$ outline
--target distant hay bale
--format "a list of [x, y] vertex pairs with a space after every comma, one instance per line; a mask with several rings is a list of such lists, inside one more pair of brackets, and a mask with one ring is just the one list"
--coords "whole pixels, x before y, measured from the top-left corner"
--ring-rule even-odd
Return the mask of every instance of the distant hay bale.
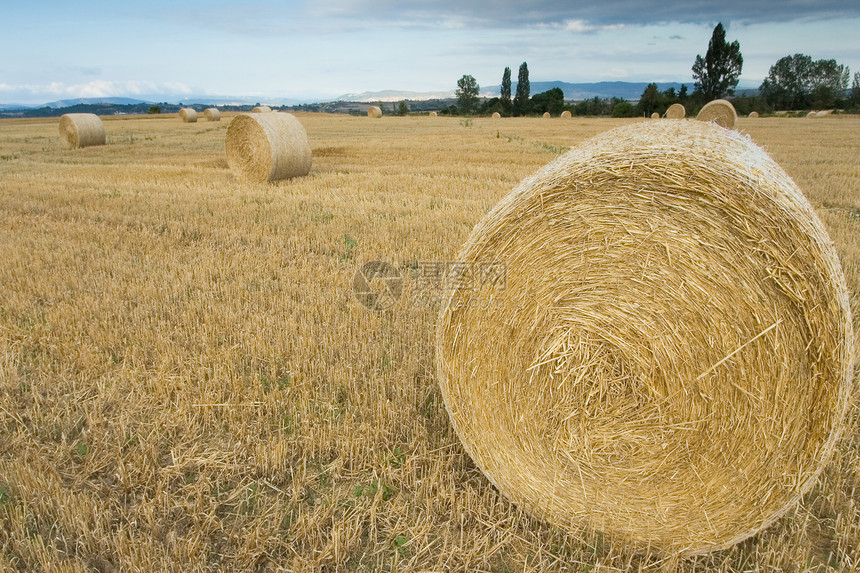
[[755, 111], [751, 111], [749, 115], [749, 118], [756, 119], [754, 118], [759, 118], [759, 112]]
[[269, 106], [263, 105], [259, 106], [255, 106], [251, 111], [253, 113], [272, 113], [272, 109]]
[[685, 118], [686, 114], [685, 108], [682, 104], [678, 103], [674, 103], [668, 107], [668, 108], [664, 116], [668, 119], [681, 119]]
[[817, 111], [811, 111], [807, 113], [806, 117], [809, 118], [813, 118], [817, 117]]
[[746, 136], [702, 121], [630, 123], [583, 142], [524, 181], [481, 220], [455, 258], [462, 270], [448, 276], [436, 333], [437, 377], [453, 426], [470, 456], [500, 492], [522, 508], [577, 536], [583, 526], [603, 531], [608, 540], [669, 555], [694, 555], [730, 546], [764, 529], [792, 508], [812, 488], [844, 430], [852, 388], [852, 326], [848, 292], [837, 254], [819, 218], [790, 177]]
[[370, 106], [367, 111], [367, 116], [371, 118], [381, 118], [382, 116], [382, 110], [377, 106]]
[[197, 121], [197, 112], [192, 108], [182, 108], [179, 112], [179, 116], [182, 121], [186, 123], [192, 123]]
[[90, 146], [104, 145], [106, 142], [106, 136], [103, 124], [101, 120], [97, 115], [89, 113], [69, 113], [61, 116], [59, 123], [59, 133], [61, 141], [64, 147], [72, 149]]
[[823, 111], [818, 111], [815, 116], [816, 117], [820, 118], [822, 117], [826, 117], [832, 115], [833, 111], [834, 110], [821, 110]]
[[733, 129], [737, 121], [737, 114], [735, 108], [728, 100], [718, 99], [710, 102], [705, 105], [698, 114], [696, 119], [705, 122], [712, 122], [725, 128]]
[[651, 119], [660, 119], [661, 115], [657, 112], [653, 112], [651, 115]]
[[495, 112], [492, 114], [492, 118], [495, 119], [501, 118], [501, 116], [499, 112]]
[[561, 117], [563, 119], [570, 119], [572, 116], [570, 111], [566, 110], [562, 112]]
[[220, 121], [221, 117], [219, 109], [212, 107], [214, 108], [207, 108], [204, 112], [204, 117], [209, 121], [216, 121], [214, 122]]
[[552, 115], [548, 112], [544, 112], [543, 114], [543, 118], [550, 118], [551, 116]]
[[307, 175], [311, 167], [311, 149], [305, 129], [294, 115], [287, 113], [274, 112], [258, 114], [240, 114], [234, 118], [227, 129], [225, 145], [228, 164], [235, 175], [242, 179], [258, 182], [271, 181]]
[[429, 111], [429, 116], [432, 117], [437, 117], [437, 112], [435, 111], [431, 111], [430, 113]]

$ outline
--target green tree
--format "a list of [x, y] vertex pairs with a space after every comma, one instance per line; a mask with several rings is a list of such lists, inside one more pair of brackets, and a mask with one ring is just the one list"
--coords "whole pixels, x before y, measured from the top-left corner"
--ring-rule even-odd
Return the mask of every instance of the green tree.
[[500, 93], [500, 101], [502, 106], [506, 113], [510, 113], [512, 107], [511, 92], [511, 71], [509, 67], [505, 67], [502, 79]]
[[687, 99], [688, 95], [688, 88], [686, 84], [682, 84], [678, 93], [678, 98], [679, 102], [683, 103]]
[[403, 100], [399, 102], [397, 110], [397, 115], [402, 116], [408, 115], [409, 109], [408, 105], [405, 100]]
[[544, 92], [535, 95], [531, 97], [531, 112], [541, 114], [548, 112], [552, 115], [556, 116], [561, 114], [564, 106], [564, 93], [560, 88], [556, 87]]
[[798, 53], [780, 58], [770, 69], [760, 88], [760, 94], [770, 106], [776, 109], [802, 109], [812, 107], [833, 107], [843, 96], [848, 86], [849, 70], [832, 59], [813, 61], [810, 56]]
[[851, 106], [855, 109], [860, 109], [860, 71], [854, 73], [852, 86], [851, 90], [850, 101]]
[[697, 54], [692, 70], [695, 82], [694, 89], [703, 93], [708, 100], [717, 99], [733, 94], [742, 70], [743, 62], [738, 41], [728, 43], [725, 39], [725, 29], [719, 22], [713, 31], [705, 57]]
[[627, 101], [622, 101], [615, 104], [612, 109], [612, 117], [618, 118], [623, 117], [635, 117], [637, 114], [637, 107]]
[[460, 112], [465, 115], [470, 115], [477, 109], [477, 105], [479, 100], [478, 96], [480, 88], [475, 78], [470, 75], [463, 75], [457, 82], [458, 87], [456, 91], [457, 103]]
[[524, 61], [519, 68], [518, 79], [518, 83], [513, 103], [514, 115], [526, 115], [529, 111], [530, 89], [528, 64]]
[[159, 114], [161, 113], [161, 109], [159, 105], [151, 105], [148, 109], [148, 114]]
[[651, 116], [657, 109], [659, 102], [659, 93], [656, 83], [649, 83], [643, 92], [638, 103], [638, 109], [640, 113], [646, 116]]

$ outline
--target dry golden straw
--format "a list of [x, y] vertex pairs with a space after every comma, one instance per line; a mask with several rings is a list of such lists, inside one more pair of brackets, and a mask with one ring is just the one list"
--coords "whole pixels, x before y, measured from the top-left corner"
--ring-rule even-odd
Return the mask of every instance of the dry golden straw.
[[725, 128], [733, 129], [737, 121], [737, 114], [735, 108], [729, 101], [721, 99], [717, 99], [706, 104], [699, 112], [696, 119], [705, 122], [712, 122]]
[[97, 115], [88, 113], [72, 113], [62, 115], [59, 122], [59, 133], [61, 141], [64, 147], [72, 149], [90, 146], [103, 145], [106, 143], [106, 136], [103, 124], [101, 120]]
[[653, 112], [651, 115], [651, 119], [660, 119], [661, 115], [657, 112]]
[[544, 112], [543, 114], [543, 118], [550, 118], [551, 116], [549, 112]]
[[272, 113], [272, 109], [269, 106], [263, 105], [259, 106], [255, 106], [251, 111], [253, 113]]
[[204, 112], [204, 117], [209, 121], [220, 121], [221, 117], [219, 109], [212, 107], [214, 108], [207, 108]]
[[685, 107], [679, 103], [674, 103], [669, 106], [664, 116], [668, 119], [682, 119], [685, 117], [686, 113]]
[[192, 123], [197, 121], [197, 112], [192, 108], [182, 108], [179, 112], [179, 116], [182, 121], [186, 123]]
[[501, 118], [501, 116], [499, 112], [495, 112], [492, 114], [492, 118], [495, 119]]
[[571, 117], [571, 112], [567, 110], [566, 110], [562, 112], [561, 117], [563, 119], [570, 119]]
[[816, 112], [815, 117], [826, 117], [832, 115], [832, 110], [824, 110]]
[[468, 453], [491, 481], [511, 501], [575, 535], [583, 526], [600, 530], [613, 541], [666, 554], [697, 554], [730, 546], [762, 530], [788, 511], [814, 485], [843, 430], [851, 387], [853, 334], [846, 283], [833, 245], [818, 217], [793, 181], [763, 150], [741, 134], [702, 121], [641, 122], [612, 130], [579, 145], [520, 184], [479, 223], [455, 259], [463, 272], [450, 275], [438, 322], [436, 346], [438, 380], [453, 424]]
[[755, 111], [751, 111], [749, 115], [749, 118], [759, 118], [759, 112]]
[[262, 114], [241, 114], [236, 116], [227, 129], [225, 145], [228, 164], [235, 175], [242, 179], [258, 182], [271, 181], [307, 175], [311, 167], [311, 150], [305, 129], [294, 115], [287, 113], [274, 112]]
[[379, 107], [375, 106], [370, 106], [367, 111], [367, 116], [371, 118], [381, 118], [382, 116], [382, 111]]
[[435, 111], [431, 111], [430, 113], [429, 111], [429, 116], [432, 117], [437, 117], [437, 112]]

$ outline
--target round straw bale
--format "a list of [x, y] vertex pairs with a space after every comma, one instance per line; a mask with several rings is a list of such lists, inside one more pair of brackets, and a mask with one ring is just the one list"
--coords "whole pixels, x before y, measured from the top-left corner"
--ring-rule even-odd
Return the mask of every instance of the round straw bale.
[[737, 121], [737, 114], [735, 108], [729, 101], [721, 99], [717, 99], [706, 104], [699, 112], [696, 119], [705, 122], [712, 122], [725, 128], [732, 129]]
[[843, 432], [851, 388], [853, 335], [846, 283], [834, 248], [819, 218], [790, 177], [746, 136], [702, 121], [642, 122], [614, 129], [580, 144], [520, 184], [479, 223], [455, 259], [467, 271], [449, 275], [436, 332], [437, 374], [447, 411], [466, 450], [488, 478], [509, 500], [575, 535], [583, 526], [602, 530], [609, 540], [672, 555], [692, 555], [730, 546], [762, 530], [793, 507], [814, 484]]
[[377, 106], [370, 106], [367, 111], [367, 116], [371, 118], [381, 118], [382, 116], [382, 110]]
[[182, 121], [186, 123], [192, 123], [197, 121], [197, 112], [192, 108], [182, 108], [179, 112], [179, 116]]
[[543, 114], [543, 118], [550, 118], [551, 116], [552, 115], [548, 112], [544, 112]]
[[808, 118], [813, 118], [817, 117], [817, 113], [819, 112], [813, 110], [813, 111], [808, 112], [806, 116]]
[[824, 110], [816, 112], [816, 113], [815, 117], [826, 117], [832, 115], [832, 110]]
[[71, 113], [62, 115], [59, 122], [59, 132], [61, 141], [64, 147], [69, 148], [78, 148], [99, 145], [104, 145], [106, 142], [106, 136], [103, 124], [101, 120], [97, 115], [88, 113]]
[[431, 111], [430, 113], [429, 111], [429, 116], [432, 117], [437, 117], [437, 112], [435, 111]]
[[269, 106], [263, 105], [259, 106], [255, 106], [251, 111], [253, 113], [272, 113], [272, 109]]
[[495, 112], [492, 114], [492, 118], [494, 119], [498, 119], [502, 117], [501, 116], [499, 112]]
[[754, 118], [759, 118], [759, 112], [755, 111], [751, 111], [749, 115], [749, 118], [756, 119]]
[[570, 119], [571, 117], [572, 116], [570, 111], [568, 110], [566, 110], [562, 112], [561, 117], [563, 119]]
[[661, 115], [657, 112], [653, 112], [651, 115], [651, 119], [660, 119]]
[[668, 119], [682, 119], [685, 117], [686, 113], [685, 107], [679, 103], [674, 103], [669, 106], [664, 116]]
[[221, 118], [219, 109], [212, 107], [214, 108], [207, 108], [204, 112], [204, 117], [209, 121], [220, 121]]
[[228, 163], [234, 174], [239, 178], [259, 182], [270, 181], [307, 175], [311, 167], [311, 150], [305, 129], [294, 115], [287, 113], [274, 112], [263, 114], [240, 114], [234, 118], [227, 129], [225, 146]]

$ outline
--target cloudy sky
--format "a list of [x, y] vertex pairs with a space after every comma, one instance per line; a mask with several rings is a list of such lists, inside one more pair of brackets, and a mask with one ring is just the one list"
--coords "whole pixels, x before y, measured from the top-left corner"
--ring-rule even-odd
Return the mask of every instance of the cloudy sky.
[[528, 61], [531, 81], [674, 81], [691, 83], [690, 69], [696, 54], [704, 54], [714, 25], [721, 20], [728, 29], [727, 39], [739, 41], [745, 61], [740, 85], [757, 86], [777, 59], [798, 52], [848, 65], [853, 73], [860, 70], [860, 0], [705, 1], [699, 0], [647, 2], [632, 0], [504, 0], [496, 3], [471, 0], [248, 0], [196, 0], [129, 3], [106, 0], [74, 2], [54, 0], [10, 0], [0, 14], [0, 103], [38, 103], [76, 97], [124, 96], [151, 99], [155, 96], [217, 95], [322, 100], [350, 92], [386, 90], [434, 91], [453, 90], [462, 74], [473, 74], [482, 86], [499, 85], [505, 65], [515, 72], [521, 62]]

